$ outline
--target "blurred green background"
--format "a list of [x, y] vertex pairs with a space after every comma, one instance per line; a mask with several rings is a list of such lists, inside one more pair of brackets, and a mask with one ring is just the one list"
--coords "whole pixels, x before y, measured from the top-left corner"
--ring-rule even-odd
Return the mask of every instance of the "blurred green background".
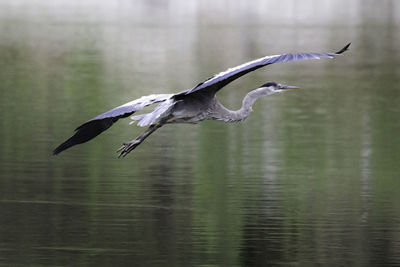
[[[400, 266], [400, 120], [400, 1], [329, 0], [233, 1], [216, 0], [132, 1], [0, 0], [0, 266], [321, 266]], [[56, 157], [52, 156], [52, 149], [71, 135], [77, 126], [100, 113], [141, 96], [156, 93], [175, 93], [192, 87], [215, 73], [262, 56], [291, 52], [335, 52], [349, 42], [353, 42], [349, 52], [332, 60], [306, 61], [272, 65], [237, 80], [218, 94], [222, 104], [237, 110], [245, 93], [268, 81], [300, 86], [301, 90], [272, 96], [258, 101], [251, 116], [243, 123], [231, 124], [209, 121], [196, 125], [167, 125], [155, 133], [125, 159], [117, 160], [115, 151], [122, 143], [135, 137], [144, 130], [123, 120], [89, 143], [72, 148]]]

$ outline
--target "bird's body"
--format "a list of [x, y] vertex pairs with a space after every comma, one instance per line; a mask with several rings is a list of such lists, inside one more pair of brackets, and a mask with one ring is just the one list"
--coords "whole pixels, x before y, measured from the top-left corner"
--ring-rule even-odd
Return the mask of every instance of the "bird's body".
[[156, 94], [145, 96], [127, 103], [97, 116], [78, 127], [75, 134], [55, 149], [53, 153], [57, 154], [66, 149], [72, 146], [89, 141], [110, 127], [119, 119], [127, 117], [149, 105], [157, 104], [153, 111], [149, 113], [132, 116], [132, 122], [137, 122], [137, 125], [143, 127], [148, 126], [148, 129], [141, 135], [132, 141], [124, 143], [122, 147], [118, 150], [120, 152], [119, 156], [125, 156], [142, 142], [152, 133], [163, 125], [173, 123], [198, 123], [204, 120], [218, 120], [226, 122], [234, 122], [241, 121], [248, 117], [252, 110], [252, 106], [258, 98], [280, 92], [289, 89], [298, 87], [281, 85], [274, 82], [269, 82], [250, 92], [244, 97], [241, 108], [235, 111], [229, 110], [220, 103], [216, 97], [216, 93], [227, 84], [249, 72], [253, 71], [261, 67], [278, 62], [284, 62], [311, 59], [318, 59], [321, 57], [332, 57], [342, 53], [347, 50], [350, 44], [349, 44], [336, 53], [300, 53], [269, 56], [252, 61], [227, 70], [216, 75], [210, 78], [191, 89], [175, 94]]

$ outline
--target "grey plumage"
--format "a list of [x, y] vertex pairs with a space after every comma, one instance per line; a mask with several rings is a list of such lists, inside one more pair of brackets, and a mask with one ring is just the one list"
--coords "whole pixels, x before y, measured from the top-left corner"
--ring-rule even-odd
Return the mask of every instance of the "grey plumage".
[[219, 90], [234, 80], [250, 72], [267, 65], [280, 62], [286, 62], [302, 60], [325, 58], [331, 58], [342, 53], [347, 50], [350, 44], [348, 44], [336, 53], [299, 53], [268, 56], [248, 62], [215, 75], [194, 87], [176, 94], [156, 94], [145, 96], [122, 105], [97, 116], [83, 124], [77, 128], [75, 134], [55, 149], [52, 154], [57, 154], [70, 147], [90, 140], [112, 126], [118, 119], [127, 117], [149, 105], [158, 103], [155, 109], [150, 113], [132, 116], [132, 120], [142, 127], [149, 126], [146, 132], [132, 141], [125, 143], [118, 151], [120, 152], [119, 156], [125, 156], [136, 147], [153, 132], [165, 124], [172, 123], [197, 123], [206, 119], [213, 120], [220, 120], [226, 122], [231, 122], [240, 121], [248, 117], [252, 109], [252, 105], [258, 98], [297, 87], [285, 86], [272, 82], [266, 84], [248, 93], [243, 100], [241, 109], [235, 111], [231, 111], [220, 104], [215, 95]]

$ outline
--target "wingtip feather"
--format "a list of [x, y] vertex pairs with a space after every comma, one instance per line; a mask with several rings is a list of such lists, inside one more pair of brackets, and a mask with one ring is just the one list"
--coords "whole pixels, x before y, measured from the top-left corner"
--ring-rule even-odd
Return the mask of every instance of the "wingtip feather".
[[346, 51], [349, 50], [349, 46], [351, 45], [351, 42], [349, 43], [340, 50], [334, 54], [341, 54]]
[[53, 154], [54, 156], [58, 155], [58, 154], [72, 146], [74, 144], [71, 144], [71, 140], [70, 139], [72, 138], [68, 139], [68, 140], [64, 142], [56, 148], [53, 150]]

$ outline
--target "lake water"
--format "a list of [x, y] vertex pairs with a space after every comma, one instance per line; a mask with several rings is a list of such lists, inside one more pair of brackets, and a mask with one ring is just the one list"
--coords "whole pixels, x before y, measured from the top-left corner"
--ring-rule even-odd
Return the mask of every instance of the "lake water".
[[[183, 1], [68, 1], [0, 1], [0, 266], [400, 266], [400, 1], [358, 1], [354, 0], [322, 1], [252, 1]], [[303, 89], [258, 100], [250, 117], [245, 122], [232, 124], [210, 121], [195, 125], [168, 125], [160, 129], [124, 159], [117, 159], [116, 148], [138, 135], [145, 129], [129, 125], [129, 120], [122, 120], [91, 142], [70, 149], [54, 157], [51, 151], [72, 134], [77, 126], [100, 113], [141, 96], [156, 93], [174, 93], [191, 87], [216, 73], [261, 56], [299, 51], [335, 52], [348, 42], [353, 42], [349, 52], [332, 60], [306, 61], [273, 65], [249, 74], [226, 87], [217, 95], [223, 104], [237, 110], [245, 93], [270, 80], [298, 86]]]

